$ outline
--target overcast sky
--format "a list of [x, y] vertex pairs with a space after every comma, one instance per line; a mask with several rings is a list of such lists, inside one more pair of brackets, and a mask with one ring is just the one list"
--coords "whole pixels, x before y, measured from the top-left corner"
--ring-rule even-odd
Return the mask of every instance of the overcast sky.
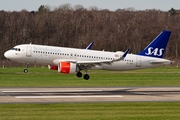
[[34, 11], [38, 10], [39, 6], [42, 5], [48, 5], [52, 7], [57, 7], [63, 4], [69, 3], [70, 4], [73, 6], [76, 5], [83, 5], [84, 8], [88, 8], [94, 6], [98, 7], [100, 9], [108, 9], [112, 11], [119, 9], [122, 9], [132, 7], [136, 9], [136, 10], [155, 9], [159, 9], [165, 11], [167, 11], [171, 9], [172, 8], [176, 9], [180, 9], [180, 0], [0, 0], [0, 10], [11, 11], [20, 11], [23, 9], [25, 9], [29, 11]]

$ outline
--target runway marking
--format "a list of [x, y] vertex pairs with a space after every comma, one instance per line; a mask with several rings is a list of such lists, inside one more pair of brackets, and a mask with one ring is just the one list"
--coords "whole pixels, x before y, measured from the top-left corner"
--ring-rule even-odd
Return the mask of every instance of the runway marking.
[[15, 96], [16, 98], [21, 99], [36, 99], [41, 98], [39, 99], [48, 98], [119, 98], [124, 96], [118, 95], [94, 95], [92, 96]]
[[101, 92], [104, 90], [54, 90], [44, 91], [40, 90], [42, 91], [1, 91], [4, 93], [41, 93], [54, 92]]

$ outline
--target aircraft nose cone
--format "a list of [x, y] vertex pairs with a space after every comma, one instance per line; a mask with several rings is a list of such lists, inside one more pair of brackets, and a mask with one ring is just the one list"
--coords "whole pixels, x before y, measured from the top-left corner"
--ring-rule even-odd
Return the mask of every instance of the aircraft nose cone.
[[10, 58], [11, 55], [10, 55], [9, 51], [6, 51], [4, 54], [4, 55], [6, 58]]

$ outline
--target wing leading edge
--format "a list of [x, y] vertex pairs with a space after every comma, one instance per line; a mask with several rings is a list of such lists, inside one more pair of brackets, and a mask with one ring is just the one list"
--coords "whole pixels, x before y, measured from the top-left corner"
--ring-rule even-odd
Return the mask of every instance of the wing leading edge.
[[81, 65], [87, 65], [85, 66], [90, 65], [90, 66], [98, 64], [99, 65], [102, 63], [107, 64], [111, 64], [111, 63], [119, 61], [124, 60], [130, 50], [129, 47], [124, 53], [124, 54], [117, 59], [113, 60], [104, 60], [96, 61], [98, 60], [94, 61], [81, 61], [70, 59], [63, 59], [65, 60], [60, 59], [56, 59], [52, 62], [57, 65], [59, 65], [57, 64], [61, 61], [68, 62]]

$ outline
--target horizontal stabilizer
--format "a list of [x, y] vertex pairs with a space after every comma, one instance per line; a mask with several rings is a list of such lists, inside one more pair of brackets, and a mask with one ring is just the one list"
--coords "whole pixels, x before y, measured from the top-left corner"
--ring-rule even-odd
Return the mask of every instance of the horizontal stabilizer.
[[150, 61], [150, 64], [171, 64], [172, 62], [173, 61], [162, 59], [158, 59], [160, 60], [156, 60]]

